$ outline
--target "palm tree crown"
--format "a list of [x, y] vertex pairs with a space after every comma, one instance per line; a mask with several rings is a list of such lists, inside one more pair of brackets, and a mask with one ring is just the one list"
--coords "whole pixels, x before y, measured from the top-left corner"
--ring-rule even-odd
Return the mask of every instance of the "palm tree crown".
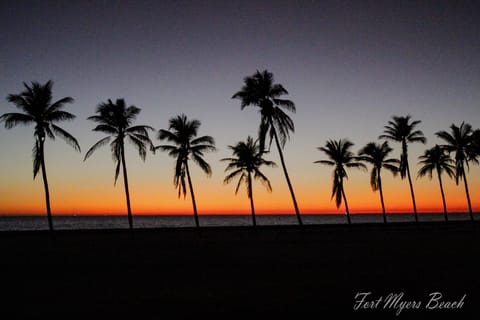
[[453, 165], [453, 161], [450, 157], [444, 148], [437, 145], [429, 149], [425, 150], [424, 154], [419, 157], [419, 163], [421, 167], [418, 172], [418, 177], [423, 177], [427, 176], [432, 179], [434, 171], [440, 173], [438, 174], [445, 173], [452, 178], [455, 176], [455, 168]]
[[117, 99], [115, 103], [109, 98], [107, 102], [103, 102], [98, 105], [96, 111], [97, 114], [86, 118], [99, 124], [91, 130], [101, 132], [108, 135], [97, 142], [87, 151], [84, 160], [88, 158], [99, 148], [110, 142], [110, 146], [113, 158], [116, 163], [115, 176], [115, 183], [119, 175], [121, 163], [121, 156], [124, 145], [125, 138], [136, 147], [142, 160], [146, 160], [147, 148], [153, 149], [153, 145], [148, 135], [148, 130], [155, 130], [151, 126], [143, 125], [131, 126], [142, 109], [132, 105], [127, 107], [126, 103], [124, 99]]
[[410, 122], [412, 116], [409, 115], [405, 116], [393, 116], [393, 121], [388, 121], [389, 126], [385, 126], [384, 134], [379, 136], [380, 139], [385, 139], [402, 143], [402, 151], [400, 161], [400, 165], [399, 169], [402, 179], [406, 178], [408, 166], [408, 149], [407, 144], [410, 143], [419, 142], [425, 144], [426, 140], [422, 131], [420, 130], [415, 130], [415, 127], [419, 125], [422, 121], [418, 120]]
[[70, 121], [76, 118], [74, 115], [61, 109], [66, 105], [73, 102], [73, 98], [68, 97], [52, 102], [52, 91], [53, 81], [48, 81], [43, 85], [33, 81], [31, 86], [24, 83], [25, 90], [19, 94], [9, 94], [6, 99], [23, 112], [11, 113], [6, 113], [0, 116], [0, 122], [4, 122], [5, 128], [10, 129], [18, 125], [35, 125], [34, 132], [35, 141], [33, 149], [33, 177], [35, 178], [41, 168], [45, 192], [47, 214], [49, 229], [53, 236], [53, 226], [50, 203], [49, 188], [47, 178], [44, 153], [44, 145], [46, 137], [53, 139], [58, 135], [76, 150], [80, 152], [80, 147], [77, 140], [69, 133], [55, 124], [62, 121]]
[[455, 153], [455, 171], [456, 183], [458, 184], [460, 179], [464, 178], [465, 172], [465, 166], [469, 167], [469, 161], [478, 161], [473, 157], [469, 157], [471, 150], [473, 139], [473, 132], [471, 125], [467, 123], [462, 122], [460, 126], [457, 126], [453, 124], [450, 126], [451, 132], [444, 131], [440, 131], [435, 134], [447, 143], [441, 146], [447, 151]]
[[388, 155], [394, 150], [389, 146], [388, 142], [383, 142], [381, 145], [373, 142], [370, 142], [364, 147], [359, 151], [359, 160], [372, 164], [373, 167], [371, 172], [371, 176], [370, 183], [373, 191], [377, 191], [380, 187], [381, 181], [380, 173], [382, 168], [387, 169], [395, 175], [398, 173], [399, 169], [398, 167], [399, 163], [399, 159], [388, 158], [387, 160]]
[[321, 160], [314, 162], [335, 167], [333, 174], [333, 179], [332, 198], [335, 197], [335, 202], [337, 207], [341, 205], [343, 197], [345, 204], [345, 206], [349, 223], [350, 223], [348, 204], [346, 201], [346, 197], [343, 185], [343, 180], [348, 177], [346, 170], [346, 168], [359, 168], [366, 169], [365, 165], [359, 161], [360, 159], [353, 154], [350, 150], [354, 144], [346, 139], [342, 139], [338, 140], [327, 140], [325, 147], [319, 147], [318, 149], [326, 154], [329, 160]]
[[[248, 176], [253, 174], [254, 178], [257, 179], [264, 184], [267, 190], [271, 191], [272, 189], [269, 179], [259, 170], [262, 165], [273, 167], [276, 166], [275, 162], [266, 160], [263, 157], [264, 152], [261, 151], [257, 143], [249, 136], [246, 142], [242, 141], [233, 146], [228, 146], [233, 152], [234, 157], [221, 159], [221, 161], [230, 161], [225, 171], [233, 171], [224, 179], [224, 183], [230, 183], [234, 178], [239, 177], [238, 183], [235, 192], [236, 195], [242, 183], [246, 183], [248, 186]], [[247, 192], [249, 198], [253, 197], [248, 187]]]
[[295, 104], [290, 100], [279, 98], [289, 92], [280, 84], [274, 84], [273, 74], [265, 70], [262, 72], [258, 71], [252, 76], [244, 78], [244, 84], [240, 91], [234, 94], [232, 98], [241, 100], [241, 110], [248, 106], [256, 106], [260, 108], [261, 118], [261, 122], [259, 130], [259, 141], [261, 151], [264, 148], [267, 134], [270, 136], [270, 145], [274, 138], [275, 132], [279, 137], [282, 148], [289, 137], [289, 133], [294, 131], [294, 124], [292, 120], [282, 109], [295, 113], [296, 109]]
[[33, 150], [33, 160], [34, 164], [33, 173], [35, 178], [40, 168], [40, 143], [44, 143], [46, 136], [54, 140], [57, 134], [76, 150], [80, 152], [80, 147], [77, 140], [69, 133], [54, 123], [64, 121], [71, 121], [75, 119], [75, 115], [62, 110], [67, 103], [72, 103], [74, 98], [68, 97], [63, 98], [52, 103], [52, 91], [53, 81], [48, 81], [43, 85], [33, 81], [31, 86], [24, 83], [25, 90], [19, 94], [12, 94], [8, 95], [7, 100], [15, 105], [23, 113], [5, 113], [0, 117], [0, 121], [4, 121], [5, 128], [10, 129], [18, 125], [35, 125], [34, 131], [34, 135], [36, 139]]

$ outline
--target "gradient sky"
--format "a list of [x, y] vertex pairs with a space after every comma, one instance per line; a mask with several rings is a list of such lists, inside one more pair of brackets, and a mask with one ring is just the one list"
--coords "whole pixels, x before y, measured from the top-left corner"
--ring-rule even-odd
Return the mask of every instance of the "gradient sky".
[[[103, 135], [91, 131], [94, 124], [85, 119], [94, 113], [97, 104], [108, 99], [123, 98], [142, 109], [136, 124], [146, 124], [158, 129], [167, 127], [169, 118], [181, 113], [201, 121], [200, 135], [213, 135], [219, 150], [206, 156], [214, 171], [209, 179], [196, 167], [192, 171], [199, 213], [250, 212], [245, 190], [234, 196], [235, 184], [223, 185], [225, 163], [218, 160], [231, 155], [228, 146], [257, 133], [259, 114], [255, 108], [240, 109], [240, 102], [230, 98], [243, 85], [243, 77], [267, 68], [289, 92], [287, 97], [296, 103], [297, 113], [291, 115], [297, 128], [285, 148], [286, 163], [296, 192], [301, 212], [343, 212], [343, 206], [337, 210], [331, 199], [331, 168], [312, 163], [325, 157], [316, 149], [328, 139], [348, 138], [355, 143], [355, 153], [369, 141], [375, 141], [392, 115], [411, 115], [422, 122], [420, 128], [428, 139], [427, 145], [411, 145], [410, 158], [415, 173], [417, 158], [428, 147], [440, 142], [433, 133], [466, 120], [475, 128], [480, 127], [480, 5], [474, 1], [242, 1], [1, 1], [0, 6], [0, 114], [17, 110], [5, 99], [8, 94], [23, 91], [22, 82], [54, 80], [53, 93], [55, 100], [70, 95], [76, 101], [65, 109], [78, 116], [74, 122], [62, 125], [80, 141], [82, 155], [76, 152], [59, 139], [46, 145], [46, 161], [54, 213], [124, 213], [126, 209], [122, 179], [114, 186], [114, 164], [107, 146], [83, 163], [84, 152]], [[33, 127], [18, 127], [8, 131], [3, 126], [0, 130], [0, 213], [45, 213], [42, 179], [32, 180]], [[165, 154], [148, 155], [144, 164], [130, 145], [127, 157], [133, 213], [192, 213], [191, 200], [178, 199], [172, 183], [174, 161]], [[263, 170], [272, 181], [273, 193], [266, 192], [261, 184], [254, 184], [254, 190], [257, 212], [294, 212], [281, 168]], [[368, 172], [352, 171], [345, 187], [352, 212], [380, 211], [379, 195], [371, 191]], [[384, 171], [384, 189], [387, 211], [407, 211], [412, 209], [407, 182]], [[419, 211], [441, 210], [441, 200], [437, 180], [424, 179], [414, 180]], [[465, 211], [467, 207], [463, 188], [446, 179], [445, 189], [449, 211]], [[480, 169], [474, 165], [468, 175], [474, 209], [480, 210]], [[277, 152], [273, 151], [267, 158], [280, 163]], [[399, 145], [392, 144], [398, 157]]]

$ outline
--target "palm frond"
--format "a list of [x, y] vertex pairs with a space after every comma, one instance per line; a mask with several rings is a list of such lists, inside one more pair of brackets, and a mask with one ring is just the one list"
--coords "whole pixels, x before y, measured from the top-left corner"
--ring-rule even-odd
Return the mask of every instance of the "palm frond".
[[255, 169], [254, 170], [254, 178], [258, 180], [266, 187], [269, 192], [272, 192], [272, 189], [271, 184], [268, 178], [257, 168]]
[[93, 152], [104, 145], [108, 144], [110, 141], [111, 137], [105, 137], [97, 142], [89, 149], [85, 155], [84, 160], [84, 161], [93, 154]]
[[29, 125], [35, 122], [35, 120], [31, 115], [19, 113], [6, 113], [1, 116], [0, 117], [0, 122], [2, 122], [3, 120], [6, 129], [10, 129], [18, 125]]
[[243, 174], [244, 172], [245, 171], [241, 168], [238, 169], [230, 173], [224, 178], [223, 182], [224, 184], [228, 184], [239, 175]]
[[212, 171], [210, 165], [200, 156], [195, 153], [193, 153], [192, 155], [192, 159], [209, 177], [212, 173]]
[[76, 150], [80, 152], [81, 150], [78, 142], [76, 138], [74, 137], [69, 133], [60, 127], [56, 125], [52, 124], [52, 127], [53, 131], [63, 139], [71, 146]]
[[39, 171], [41, 164], [41, 155], [40, 151], [39, 142], [37, 141], [36, 140], [34, 146], [32, 150], [33, 166], [33, 179], [35, 179]]
[[126, 136], [129, 138], [127, 138], [129, 142], [131, 142], [136, 148], [139, 154], [140, 157], [144, 162], [146, 158], [146, 147], [145, 142], [140, 139], [134, 135], [132, 134]]

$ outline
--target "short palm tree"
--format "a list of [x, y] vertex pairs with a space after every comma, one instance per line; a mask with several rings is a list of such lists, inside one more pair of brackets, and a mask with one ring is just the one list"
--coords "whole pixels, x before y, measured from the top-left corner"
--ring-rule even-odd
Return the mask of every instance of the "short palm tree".
[[273, 167], [277, 165], [272, 161], [265, 160], [263, 156], [264, 153], [250, 135], [245, 142], [242, 141], [233, 146], [228, 146], [233, 152], [234, 157], [221, 159], [221, 161], [230, 161], [225, 171], [230, 173], [224, 178], [224, 183], [229, 183], [235, 178], [239, 177], [235, 192], [236, 195], [242, 183], [247, 184], [247, 195], [250, 201], [253, 227], [256, 227], [256, 222], [253, 195], [252, 177], [263, 183], [267, 190], [271, 192], [272, 190], [270, 182], [266, 176], [259, 170], [262, 165]]
[[187, 177], [193, 208], [196, 227], [198, 228], [199, 224], [197, 208], [189, 166], [188, 160], [193, 160], [209, 177], [212, 172], [210, 165], [204, 159], [204, 152], [216, 151], [214, 138], [210, 136], [205, 136], [197, 137], [198, 132], [201, 122], [195, 119], [189, 121], [186, 115], [182, 114], [172, 118], [169, 121], [169, 126], [168, 130], [162, 129], [158, 131], [158, 139], [167, 141], [173, 143], [173, 145], [162, 145], [155, 147], [155, 150], [159, 149], [168, 153], [172, 157], [176, 158], [176, 162], [174, 176], [174, 184], [178, 191], [178, 198], [182, 193], [185, 198], [187, 192], [186, 185], [185, 176]]
[[443, 205], [444, 211], [445, 219], [448, 223], [448, 216], [446, 203], [442, 179], [442, 173], [444, 172], [451, 178], [455, 176], [455, 168], [453, 165], [453, 161], [450, 157], [446, 150], [438, 145], [435, 145], [433, 148], [425, 150], [424, 154], [418, 158], [420, 159], [419, 164], [422, 166], [418, 172], [418, 176], [421, 177], [428, 175], [431, 180], [432, 178], [432, 174], [434, 170], [437, 174], [439, 182]]
[[330, 160], [321, 160], [314, 162], [335, 167], [333, 174], [333, 179], [332, 198], [335, 197], [337, 209], [341, 204], [343, 199], [345, 207], [348, 224], [351, 224], [349, 209], [347, 199], [344, 188], [344, 179], [348, 177], [345, 167], [348, 168], [359, 168], [366, 169], [366, 167], [363, 163], [359, 162], [360, 159], [353, 154], [350, 150], [353, 145], [353, 143], [346, 139], [342, 139], [338, 140], [327, 140], [325, 147], [319, 147], [318, 150], [322, 151], [327, 155]]
[[399, 169], [401, 178], [409, 177], [408, 178], [413, 207], [415, 221], [418, 222], [417, 210], [414, 191], [410, 171], [408, 159], [408, 144], [418, 142], [425, 144], [426, 140], [422, 131], [414, 129], [422, 122], [418, 120], [410, 122], [412, 116], [409, 115], [405, 116], [393, 116], [393, 120], [389, 121], [387, 126], [385, 126], [384, 134], [379, 136], [379, 138], [393, 141], [400, 142], [402, 146], [402, 150], [400, 158], [400, 164]]
[[17, 113], [6, 113], [0, 116], [0, 121], [4, 122], [5, 128], [10, 129], [18, 125], [35, 125], [34, 133], [33, 162], [33, 172], [34, 180], [41, 168], [45, 193], [47, 217], [50, 232], [53, 234], [53, 226], [50, 202], [50, 197], [44, 156], [45, 150], [44, 144], [47, 137], [55, 140], [55, 136], [59, 136], [63, 139], [76, 150], [80, 152], [80, 147], [76, 139], [69, 133], [55, 124], [59, 122], [68, 120], [72, 120], [76, 117], [68, 112], [62, 110], [67, 103], [73, 103], [73, 98], [69, 97], [65, 97], [52, 103], [52, 91], [53, 81], [48, 81], [43, 85], [33, 81], [31, 86], [24, 83], [25, 90], [18, 94], [9, 94], [6, 99], [23, 112]]
[[473, 131], [470, 124], [462, 122], [461, 126], [457, 126], [453, 124], [450, 126], [451, 132], [443, 131], [436, 132], [437, 137], [438, 137], [446, 142], [446, 144], [441, 146], [447, 151], [455, 153], [455, 176], [457, 185], [462, 178], [463, 178], [468, 205], [470, 217], [473, 222], [474, 220], [470, 197], [467, 179], [465, 169], [465, 167], [469, 168], [469, 162], [473, 161], [478, 163], [477, 159], [473, 157], [469, 157], [469, 151], [472, 145], [472, 138]]
[[292, 120], [282, 109], [292, 112], [296, 111], [295, 105], [291, 100], [281, 99], [282, 95], [288, 94], [288, 91], [280, 84], [274, 84], [273, 74], [265, 70], [262, 72], [258, 71], [253, 75], [245, 78], [243, 87], [231, 97], [241, 100], [241, 110], [248, 106], [255, 106], [260, 108], [261, 119], [259, 130], [259, 144], [260, 150], [264, 151], [267, 134], [270, 138], [270, 146], [274, 139], [279, 154], [284, 174], [287, 182], [294, 206], [295, 211], [299, 225], [302, 226], [302, 221], [292, 184], [289, 177], [282, 150], [289, 136], [290, 132], [294, 132], [294, 124]]
[[132, 105], [127, 107], [126, 103], [124, 99], [118, 99], [114, 102], [108, 98], [108, 101], [100, 103], [97, 107], [96, 114], [87, 118], [87, 119], [99, 124], [92, 131], [102, 132], [108, 135], [97, 142], [88, 150], [85, 156], [84, 161], [92, 155], [94, 151], [110, 142], [110, 146], [113, 158], [116, 163], [115, 176], [115, 184], [122, 167], [127, 206], [129, 228], [133, 231], [133, 218], [131, 210], [130, 199], [125, 153], [125, 139], [132, 143], [137, 149], [142, 160], [146, 158], [147, 149], [153, 149], [152, 143], [148, 135], [148, 130], [155, 130], [151, 127], [146, 125], [138, 125], [132, 126], [141, 109]]
[[394, 177], [398, 172], [399, 160], [391, 158], [387, 158], [393, 149], [388, 145], [388, 142], [384, 141], [381, 145], [373, 142], [369, 143], [359, 151], [359, 160], [372, 164], [370, 183], [373, 191], [379, 190], [383, 217], [384, 223], [387, 223], [385, 206], [384, 201], [382, 184], [381, 173], [382, 168], [386, 169], [393, 173]]

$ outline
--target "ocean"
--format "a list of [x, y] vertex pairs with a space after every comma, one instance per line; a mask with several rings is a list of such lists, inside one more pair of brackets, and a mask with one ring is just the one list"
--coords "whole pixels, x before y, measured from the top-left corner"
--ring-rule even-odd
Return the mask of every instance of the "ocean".
[[[127, 216], [95, 215], [80, 215], [74, 216], [61, 215], [53, 217], [54, 228], [58, 230], [91, 229], [128, 229], [128, 224]], [[193, 215], [133, 215], [134, 228], [178, 228], [195, 226]], [[48, 226], [46, 216], [0, 216], [0, 231], [22, 231], [47, 230]], [[205, 215], [199, 214], [200, 227], [248, 226], [252, 224], [251, 215]], [[347, 224], [346, 216], [337, 214], [302, 214], [302, 220], [305, 225], [324, 224]], [[294, 225], [298, 223], [295, 214], [285, 214], [281, 215], [257, 215], [257, 225], [261, 226], [276, 225]], [[365, 223], [383, 223], [382, 214], [351, 214], [352, 224]], [[387, 215], [387, 221], [391, 223], [414, 222], [414, 214], [396, 214]], [[444, 221], [443, 213], [420, 213], [418, 221]], [[469, 215], [464, 213], [449, 214], [449, 220], [469, 220]], [[476, 220], [480, 218], [475, 214]]]

